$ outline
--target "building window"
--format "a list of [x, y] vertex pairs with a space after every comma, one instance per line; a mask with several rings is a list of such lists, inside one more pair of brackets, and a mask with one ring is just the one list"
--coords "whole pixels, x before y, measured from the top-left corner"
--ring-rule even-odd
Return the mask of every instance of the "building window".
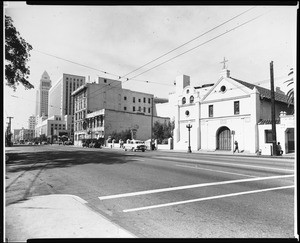
[[194, 96], [191, 96], [190, 99], [190, 103], [193, 103], [194, 101]]
[[107, 83], [107, 81], [108, 80], [104, 79], [104, 83]]
[[138, 111], [141, 111], [141, 107], [139, 105]]
[[185, 104], [186, 102], [186, 98], [184, 96], [182, 99], [182, 104]]
[[209, 105], [209, 117], [213, 117], [213, 105]]
[[135, 111], [135, 106], [133, 106], [133, 111]]
[[149, 105], [151, 102], [149, 97], [148, 100]]
[[138, 102], [141, 102], [141, 99], [138, 99]]
[[144, 96], [143, 101], [145, 104], [146, 102], [146, 98]]
[[239, 101], [234, 101], [234, 114], [236, 115], [240, 113], [240, 110]]
[[125, 112], [127, 109], [127, 107], [124, 107]]
[[127, 100], [127, 98], [128, 97], [124, 96], [124, 100]]
[[272, 143], [272, 130], [265, 130], [265, 143]]
[[148, 107], [148, 113], [152, 112], [151, 111], [150, 107], [149, 109]]
[[143, 107], [143, 111], [145, 114], [146, 110], [146, 107]]
[[133, 103], [135, 103], [135, 97], [133, 97]]

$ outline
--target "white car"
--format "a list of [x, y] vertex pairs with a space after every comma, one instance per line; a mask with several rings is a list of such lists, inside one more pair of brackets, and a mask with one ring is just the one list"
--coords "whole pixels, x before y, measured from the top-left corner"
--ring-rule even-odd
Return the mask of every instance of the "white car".
[[145, 141], [137, 140], [133, 140], [129, 141], [129, 143], [125, 143], [123, 146], [123, 147], [125, 151], [129, 150], [134, 151], [141, 150], [143, 153], [147, 148], [147, 147], [144, 142]]

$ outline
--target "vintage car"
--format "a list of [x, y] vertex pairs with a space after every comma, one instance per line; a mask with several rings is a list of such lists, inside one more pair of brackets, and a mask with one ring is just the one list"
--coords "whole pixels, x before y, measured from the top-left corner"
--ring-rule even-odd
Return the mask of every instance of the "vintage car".
[[130, 142], [128, 143], [123, 144], [123, 147], [125, 151], [129, 150], [134, 151], [141, 150], [143, 153], [147, 148], [147, 147], [144, 142], [145, 141], [137, 140], [130, 140], [132, 141], [128, 141]]

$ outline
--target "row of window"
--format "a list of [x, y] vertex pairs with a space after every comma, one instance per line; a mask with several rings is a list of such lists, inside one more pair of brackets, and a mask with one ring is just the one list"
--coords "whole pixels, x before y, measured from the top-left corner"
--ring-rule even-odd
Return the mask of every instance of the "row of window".
[[[234, 101], [234, 114], [236, 115], [240, 114], [240, 106], [239, 101]], [[208, 111], [209, 117], [213, 117], [213, 105], [209, 105], [208, 107]]]
[[[137, 102], [136, 101], [136, 97], [133, 97], [133, 103]], [[141, 100], [143, 99], [139, 98], [138, 97], [138, 102], [141, 103], [142, 101]], [[150, 104], [151, 103], [151, 99], [149, 97], [148, 99], [148, 103]], [[144, 96], [143, 101], [143, 103], [146, 103], [146, 99]], [[128, 97], [124, 96], [124, 100], [127, 100], [127, 98]]]
[[85, 112], [86, 112], [84, 109], [83, 111], [76, 113], [75, 114], [75, 120], [80, 120], [85, 118]]
[[[137, 111], [141, 112], [142, 112], [142, 107], [139, 106], [137, 110]], [[133, 107], [133, 112], [135, 112], [136, 111], [136, 107], [134, 105]], [[146, 113], [146, 107], [143, 107], [143, 112]], [[148, 111], [148, 113], [151, 113], [151, 109], [149, 106]], [[127, 107], [124, 107], [125, 112], [127, 109]]]
[[57, 128], [57, 126], [60, 130], [61, 128], [65, 129], [65, 125], [63, 124], [51, 124], [51, 128], [54, 128], [52, 127]]

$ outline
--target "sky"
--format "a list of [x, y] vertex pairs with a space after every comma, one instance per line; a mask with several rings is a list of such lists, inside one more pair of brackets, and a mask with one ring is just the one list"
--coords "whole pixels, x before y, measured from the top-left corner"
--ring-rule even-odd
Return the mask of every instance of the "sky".
[[[168, 98], [168, 94], [175, 90], [174, 82], [177, 76], [184, 74], [190, 76], [192, 86], [198, 86], [208, 83], [216, 83], [223, 66], [222, 61], [226, 57], [226, 66], [230, 71], [231, 76], [238, 79], [270, 88], [270, 62], [273, 60], [275, 84], [284, 91], [288, 90], [284, 82], [291, 68], [296, 68], [297, 6], [250, 6], [218, 5], [204, 6], [199, 5], [137, 6], [132, 5], [96, 6], [56, 6], [26, 5], [26, 2], [4, 2], [4, 14], [11, 17], [14, 25], [21, 35], [33, 48], [28, 66], [30, 66], [30, 75], [29, 80], [36, 88], [26, 91], [20, 84], [15, 92], [4, 84], [4, 117], [12, 116], [12, 129], [28, 128], [28, 117], [35, 114], [36, 94], [42, 74], [45, 70], [49, 75], [53, 86], [64, 73], [89, 77], [92, 82], [99, 76], [123, 81], [122, 88], [154, 94], [155, 97]], [[9, 120], [4, 118], [5, 123]]]

